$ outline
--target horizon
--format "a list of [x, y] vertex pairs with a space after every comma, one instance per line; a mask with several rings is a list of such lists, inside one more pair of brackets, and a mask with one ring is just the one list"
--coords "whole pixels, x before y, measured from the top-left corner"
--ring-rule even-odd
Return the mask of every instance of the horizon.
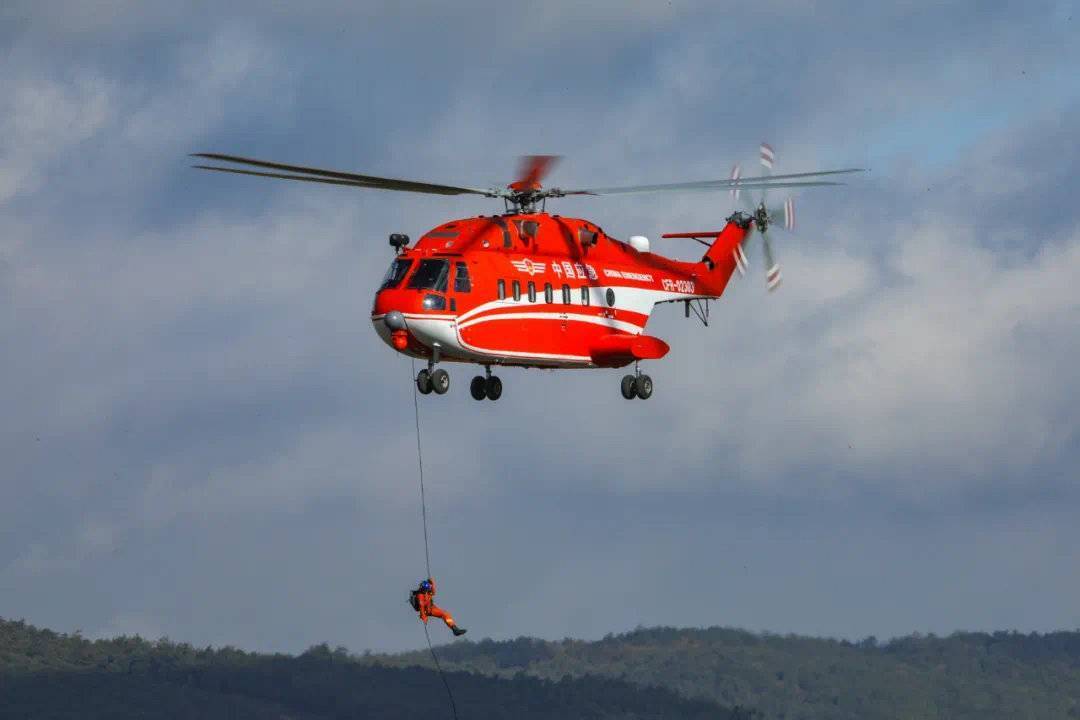
[[[981, 630], [954, 630], [943, 634], [916, 631], [881, 639], [873, 635], [855, 639], [831, 636], [808, 635], [791, 632], [778, 632], [717, 625], [700, 627], [659, 625], [655, 626], [641, 626], [628, 630], [610, 632], [599, 638], [589, 639], [571, 637], [547, 638], [523, 635], [507, 638], [476, 637], [464, 636], [459, 638], [447, 637], [444, 642], [433, 641], [432, 648], [442, 649], [461, 644], [509, 644], [522, 641], [556, 644], [574, 643], [593, 644], [629, 638], [635, 635], [657, 632], [693, 633], [726, 632], [764, 638], [811, 640], [867, 648], [883, 649], [892, 644], [910, 640], [947, 640], [960, 636], [994, 636], [1004, 635], [1042, 638], [1057, 635], [1080, 634], [1080, 628], [1025, 632], [1013, 629]], [[137, 634], [94, 637], [83, 635], [81, 629], [68, 632], [62, 632], [28, 623], [24, 618], [16, 619], [0, 617], [0, 622], [21, 624], [36, 631], [52, 632], [62, 637], [76, 638], [93, 643], [129, 639], [142, 641], [152, 645], [166, 644], [174, 646], [190, 645], [198, 649], [222, 650], [231, 649], [252, 654], [297, 657], [318, 648], [327, 648], [335, 652], [344, 649], [351, 659], [362, 659], [420, 654], [427, 654], [429, 649], [426, 645], [390, 651], [376, 651], [369, 648], [351, 648], [329, 639], [318, 640], [302, 650], [290, 651], [275, 651], [252, 650], [230, 645], [214, 645], [196, 646], [186, 641], [165, 636], [154, 638]]]

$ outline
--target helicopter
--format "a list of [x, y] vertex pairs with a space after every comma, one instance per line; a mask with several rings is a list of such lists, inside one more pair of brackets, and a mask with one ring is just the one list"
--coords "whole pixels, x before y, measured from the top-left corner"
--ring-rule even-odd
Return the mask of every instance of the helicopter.
[[[218, 153], [195, 153], [191, 156], [218, 163], [192, 166], [204, 170], [351, 187], [442, 195], [475, 195], [504, 201], [503, 213], [448, 221], [423, 234], [414, 245], [403, 232], [388, 235], [394, 256], [375, 297], [370, 317], [376, 334], [397, 352], [427, 361], [414, 380], [420, 394], [446, 394], [451, 380], [442, 363], [466, 363], [482, 366], [485, 374], [472, 377], [469, 394], [478, 401], [500, 399], [504, 387], [493, 366], [558, 369], [635, 368], [620, 380], [622, 397], [648, 399], [655, 389], [651, 377], [640, 370], [640, 362], [664, 358], [670, 348], [662, 339], [644, 333], [648, 320], [658, 303], [683, 303], [686, 318], [692, 313], [707, 326], [710, 301], [720, 298], [734, 273], [746, 274], [749, 262], [745, 249], [755, 230], [760, 237], [768, 290], [776, 290], [782, 278], [772, 247], [771, 226], [794, 229], [794, 204], [790, 198], [775, 206], [768, 205], [768, 190], [845, 184], [825, 177], [864, 172], [861, 167], [772, 175], [776, 152], [764, 142], [760, 147], [761, 176], [743, 178], [738, 164], [725, 179], [666, 184], [574, 189], [541, 186], [558, 156], [538, 155], [524, 157], [516, 180], [504, 187], [469, 187], [383, 177], [279, 163]], [[546, 213], [549, 198], [689, 191], [728, 191], [737, 205], [741, 196], [746, 210], [734, 210], [720, 230], [662, 234], [663, 238], [695, 239], [707, 248], [698, 262], [684, 262], [653, 252], [645, 236], [617, 240], [592, 221]]]

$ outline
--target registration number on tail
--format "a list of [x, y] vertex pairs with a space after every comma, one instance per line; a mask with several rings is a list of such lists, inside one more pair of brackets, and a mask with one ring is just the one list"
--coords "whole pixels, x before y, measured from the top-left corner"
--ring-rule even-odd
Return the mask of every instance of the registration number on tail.
[[691, 280], [676, 280], [665, 278], [661, 280], [662, 287], [665, 291], [692, 294], [695, 292], [695, 283]]

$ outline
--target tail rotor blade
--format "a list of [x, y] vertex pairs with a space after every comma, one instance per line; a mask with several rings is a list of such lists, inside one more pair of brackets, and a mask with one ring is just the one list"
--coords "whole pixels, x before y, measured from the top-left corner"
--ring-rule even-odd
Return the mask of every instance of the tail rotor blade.
[[760, 146], [760, 158], [761, 164], [765, 170], [765, 175], [771, 175], [771, 173], [775, 159], [775, 153], [772, 147], [765, 142], [762, 142]]
[[771, 221], [770, 226], [780, 225], [784, 229], [790, 232], [794, 231], [795, 224], [794, 207], [793, 200], [789, 198], [784, 201], [783, 205], [768, 209], [768, 215]]
[[[763, 175], [767, 177], [772, 175], [772, 171], [775, 159], [775, 153], [772, 147], [767, 142], [762, 142], [760, 146], [760, 160], [763, 170]], [[765, 204], [767, 197], [767, 188], [762, 188], [760, 195], [760, 204]]]
[[744, 251], [741, 242], [733, 250], [733, 257], [735, 261], [736, 267], [741, 276], [745, 276], [748, 268], [748, 259]]
[[771, 271], [766, 275], [767, 287], [770, 292], [774, 291], [778, 288], [782, 281], [782, 274], [779, 265], [774, 265]]
[[766, 281], [768, 290], [773, 291], [780, 285], [782, 278], [779, 266], [776, 262], [773, 254], [771, 240], [768, 231], [761, 233], [762, 239], [762, 244], [766, 270]]

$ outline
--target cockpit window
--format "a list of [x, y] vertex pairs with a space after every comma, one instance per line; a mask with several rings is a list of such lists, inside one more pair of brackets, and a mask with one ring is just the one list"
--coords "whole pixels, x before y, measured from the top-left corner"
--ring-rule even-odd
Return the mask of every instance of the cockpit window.
[[410, 289], [424, 289], [446, 292], [449, 270], [449, 260], [421, 260], [417, 269], [410, 279], [407, 286]]
[[412, 260], [406, 259], [395, 259], [388, 270], [381, 285], [380, 290], [391, 289], [397, 287], [401, 282], [407, 273], [412, 264]]
[[454, 288], [455, 292], [471, 292], [471, 284], [468, 269], [466, 263], [462, 262], [458, 262], [454, 264], [456, 269]]

